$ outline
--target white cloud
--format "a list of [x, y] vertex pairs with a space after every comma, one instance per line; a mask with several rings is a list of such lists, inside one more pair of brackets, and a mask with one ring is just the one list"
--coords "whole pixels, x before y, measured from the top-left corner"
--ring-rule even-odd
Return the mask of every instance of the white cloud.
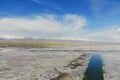
[[79, 30], [80, 31], [82, 27], [86, 25], [86, 20], [85, 18], [81, 16], [68, 14], [61, 16], [56, 15], [52, 15], [44, 14], [46, 15], [41, 15], [37, 16], [33, 19], [23, 18], [4, 18], [0, 19], [0, 34], [2, 35], [23, 36], [41, 37], [57, 37], [62, 36], [60, 37], [66, 36], [70, 36], [70, 33], [74, 32]]
[[89, 35], [86, 36], [89, 36], [90, 39], [98, 41], [112, 42], [120, 42], [120, 32], [119, 28], [114, 27], [116, 28], [114, 28], [110, 27], [99, 31], [89, 32]]
[[29, 37], [49, 38], [53, 38], [68, 39], [73, 39], [90, 40], [103, 41], [107, 41], [120, 42], [120, 27], [108, 27], [99, 31], [93, 31], [87, 30], [84, 28], [87, 24], [87, 19], [85, 17], [78, 15], [68, 14], [61, 16], [57, 15], [53, 15], [45, 14], [43, 15], [38, 15], [33, 18], [19, 18], [21, 17], [15, 18], [1, 18], [0, 21], [0, 37], [9, 38]]
[[98, 15], [101, 9], [101, 4], [102, 6], [103, 1], [99, 0], [90, 0], [91, 4], [91, 8], [92, 8], [94, 14], [97, 15]]
[[[60, 7], [57, 3], [49, 1], [49, 0], [48, 1], [42, 0], [30, 0], [33, 2], [39, 4], [43, 4], [49, 7], [50, 8], [51, 8], [59, 12], [64, 12], [64, 9]], [[49, 10], [46, 9], [45, 11], [49, 12]], [[50, 11], [50, 12], [51, 12], [52, 11]]]
[[[120, 6], [118, 2], [119, 1], [114, 0], [85, 0], [88, 2], [89, 1], [90, 5], [89, 3], [89, 6], [95, 16], [101, 16], [99, 15], [103, 14], [104, 11], [104, 17], [106, 15], [112, 17], [110, 16], [115, 16], [120, 14]], [[107, 7], [106, 8], [106, 6], [107, 6]]]

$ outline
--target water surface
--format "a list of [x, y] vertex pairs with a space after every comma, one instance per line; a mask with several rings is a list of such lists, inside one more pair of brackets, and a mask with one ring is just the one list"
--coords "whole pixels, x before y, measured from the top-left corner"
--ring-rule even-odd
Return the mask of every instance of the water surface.
[[93, 55], [90, 60], [89, 65], [88, 63], [88, 68], [86, 70], [85, 75], [83, 79], [84, 80], [104, 80], [102, 67], [102, 63], [101, 56], [99, 55]]

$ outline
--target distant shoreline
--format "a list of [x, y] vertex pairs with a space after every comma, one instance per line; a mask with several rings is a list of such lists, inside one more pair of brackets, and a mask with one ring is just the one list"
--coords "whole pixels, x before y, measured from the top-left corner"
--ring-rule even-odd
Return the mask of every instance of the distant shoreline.
[[101, 43], [97, 42], [99, 43], [95, 42], [96, 43], [92, 42], [0, 42], [0, 47], [83, 47], [88, 46], [86, 47], [99, 46], [115, 46], [120, 45], [120, 44], [114, 43]]

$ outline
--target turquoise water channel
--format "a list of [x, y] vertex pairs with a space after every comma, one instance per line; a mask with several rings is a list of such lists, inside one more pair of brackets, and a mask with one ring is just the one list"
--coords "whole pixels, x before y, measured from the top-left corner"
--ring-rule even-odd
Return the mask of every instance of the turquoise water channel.
[[83, 78], [83, 80], [104, 80], [102, 66], [102, 60], [100, 55], [93, 55], [90, 60], [89, 65], [88, 63], [88, 68], [86, 70], [85, 74]]

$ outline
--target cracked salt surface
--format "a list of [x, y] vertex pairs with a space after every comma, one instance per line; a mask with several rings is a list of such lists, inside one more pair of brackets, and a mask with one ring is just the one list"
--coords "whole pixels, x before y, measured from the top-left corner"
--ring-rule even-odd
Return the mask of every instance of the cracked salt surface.
[[[85, 67], [87, 63], [83, 66], [79, 67], [78, 68], [73, 70], [68, 67], [64, 67], [67, 65], [73, 60], [79, 57], [81, 55], [86, 53], [78, 51], [71, 50], [67, 50], [64, 48], [46, 48], [47, 49], [39, 48], [21, 48], [7, 47], [5, 48], [0, 48], [0, 80], [49, 80], [58, 76], [62, 71], [62, 73], [66, 73], [72, 76], [69, 77], [74, 77], [74, 75], [78, 76], [77, 75], [76, 71], [78, 71], [78, 74], [82, 74], [86, 67]], [[88, 61], [87, 58], [86, 61]], [[56, 71], [55, 69], [56, 67]], [[75, 80], [77, 80], [76, 78]]]
[[[104, 80], [120, 80], [120, 46], [107, 46], [96, 47], [93, 46], [89, 47], [69, 47], [61, 48], [63, 47], [45, 48], [18, 48], [12, 47], [0, 48], [0, 80], [54, 80], [59, 77], [61, 73], [62, 75], [61, 79], [56, 79], [59, 80], [83, 80], [81, 79], [83, 75], [83, 74], [87, 67], [88, 61], [90, 57], [93, 54], [89, 54], [89, 56], [82, 60], [85, 60], [85, 62], [83, 61], [85, 64], [82, 66], [81, 67], [79, 63], [82, 63], [82, 61], [81, 60], [77, 62], [78, 61], [74, 61], [75, 60], [80, 56], [84, 54], [93, 53], [97, 53], [97, 52], [101, 53], [102, 59], [103, 57], [104, 67], [103, 65], [104, 73]], [[66, 67], [71, 61], [73, 61], [71, 64], [70, 66]], [[76, 65], [78, 66], [74, 69], [74, 65]], [[73, 69], [71, 69], [72, 67]]]
[[104, 68], [103, 66], [104, 70], [104, 74], [105, 80], [120, 80], [120, 52], [104, 52], [103, 54], [102, 52], [102, 56], [104, 61]]

